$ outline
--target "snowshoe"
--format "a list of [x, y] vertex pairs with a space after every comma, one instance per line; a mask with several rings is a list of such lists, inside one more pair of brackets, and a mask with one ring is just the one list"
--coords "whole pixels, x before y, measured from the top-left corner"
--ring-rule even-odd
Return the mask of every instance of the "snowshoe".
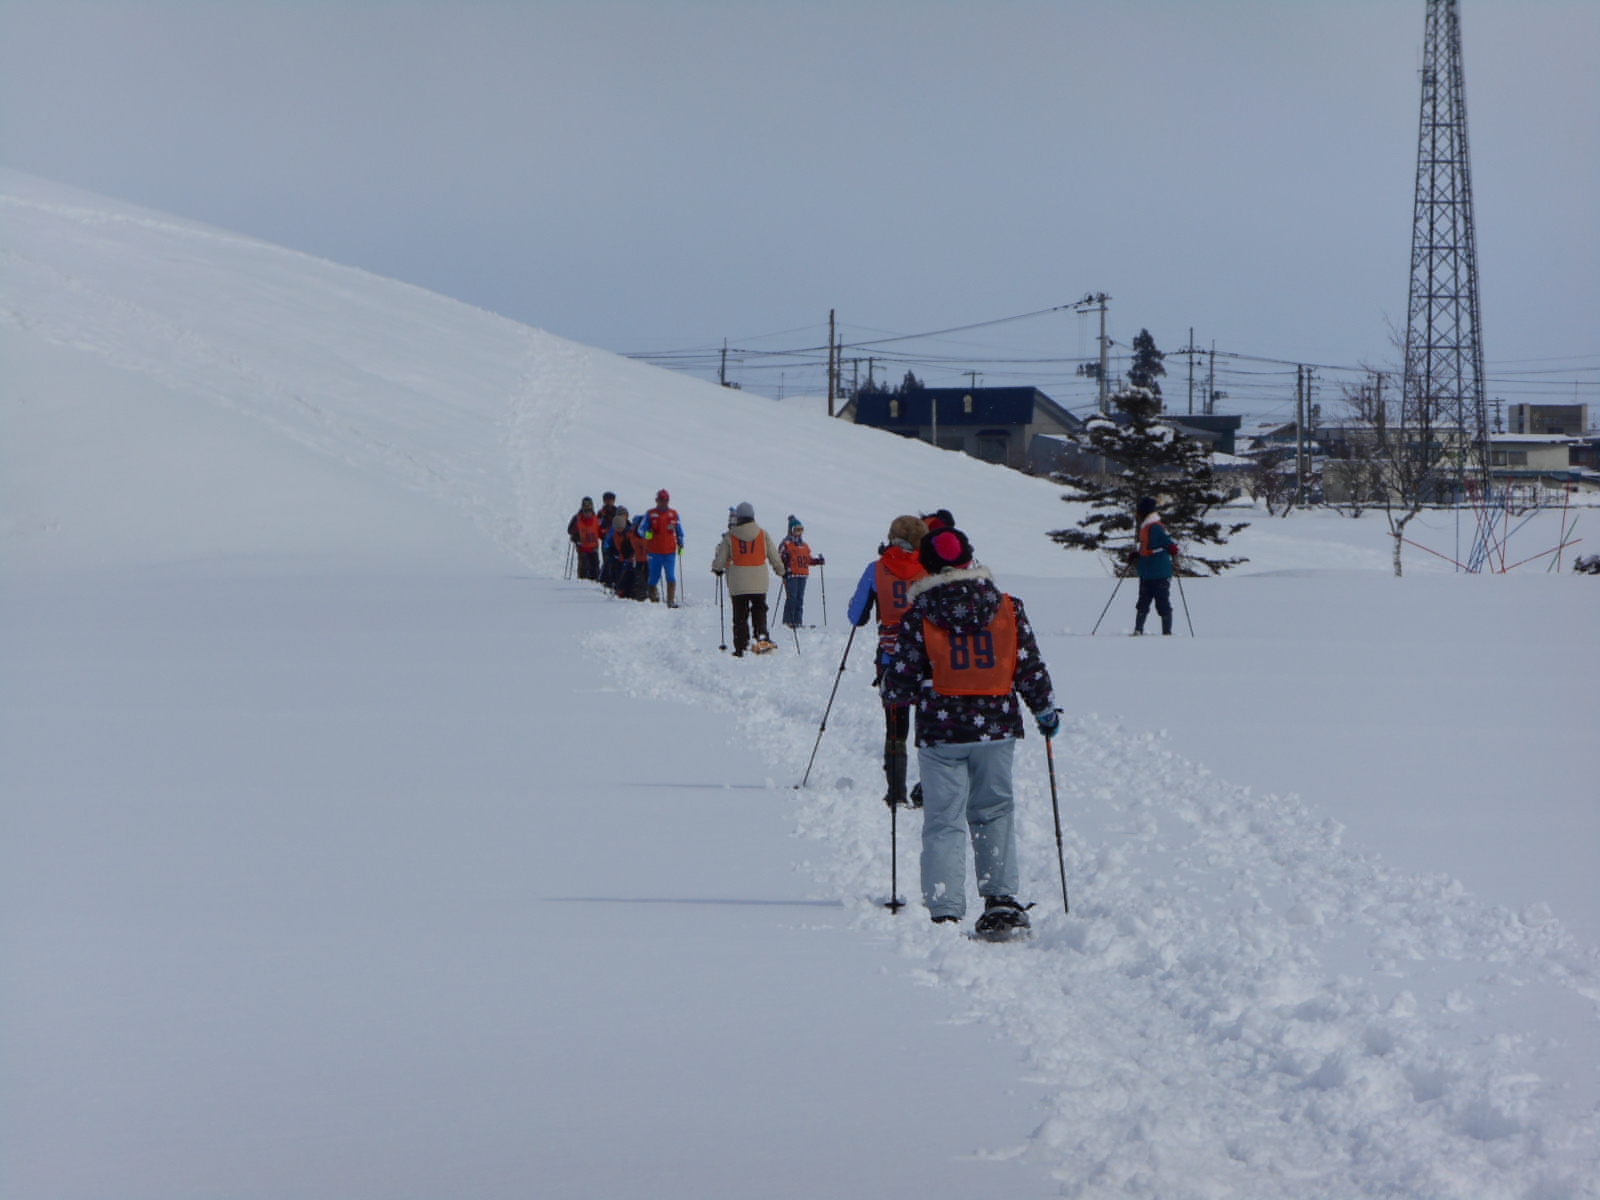
[[764, 638], [755, 641], [751, 646], [751, 652], [758, 654], [764, 654], [772, 652], [777, 648], [774, 642]]
[[1025, 908], [1015, 898], [1007, 896], [985, 898], [985, 911], [976, 921], [972, 936], [976, 939], [993, 942], [1022, 940], [1030, 936], [1031, 929]]
[[922, 786], [920, 781], [913, 785], [910, 794], [910, 807], [914, 809], [921, 809], [923, 806], [923, 795]]

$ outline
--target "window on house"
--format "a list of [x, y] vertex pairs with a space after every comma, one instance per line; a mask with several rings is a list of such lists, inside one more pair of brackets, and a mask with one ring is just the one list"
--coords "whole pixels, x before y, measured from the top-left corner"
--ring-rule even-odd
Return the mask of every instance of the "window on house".
[[974, 397], [970, 394], [966, 394], [963, 399], [964, 413], [971, 414], [974, 410]]
[[891, 419], [898, 419], [900, 414], [900, 403], [898, 399], [891, 399], [889, 402], [889, 415]]

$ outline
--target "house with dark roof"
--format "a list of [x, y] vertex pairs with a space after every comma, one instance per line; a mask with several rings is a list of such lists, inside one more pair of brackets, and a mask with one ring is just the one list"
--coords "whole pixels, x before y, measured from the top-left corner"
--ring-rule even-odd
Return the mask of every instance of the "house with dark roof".
[[1082, 429], [1084, 423], [1035, 387], [982, 387], [978, 388], [921, 388], [901, 393], [863, 392], [850, 401], [842, 415], [859, 423], [925, 441], [944, 449], [961, 451], [979, 459], [1023, 470], [1029, 469], [1029, 453], [1034, 437], [1071, 435]]

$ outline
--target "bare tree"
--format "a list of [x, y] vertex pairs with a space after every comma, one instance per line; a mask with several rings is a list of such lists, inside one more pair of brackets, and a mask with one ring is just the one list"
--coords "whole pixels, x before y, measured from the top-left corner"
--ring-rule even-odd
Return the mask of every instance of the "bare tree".
[[1281, 447], [1272, 447], [1255, 455], [1249, 477], [1249, 485], [1252, 497], [1265, 504], [1269, 516], [1286, 516], [1293, 506], [1295, 485], [1283, 468], [1289, 457], [1289, 451]]
[[1436, 501], [1448, 482], [1446, 464], [1448, 448], [1441, 438], [1442, 405], [1436, 397], [1385, 396], [1385, 373], [1369, 369], [1369, 380], [1344, 388], [1344, 403], [1354, 422], [1349, 432], [1353, 465], [1349, 470], [1352, 485], [1374, 506], [1384, 512], [1393, 544], [1394, 575], [1402, 576], [1402, 553], [1406, 527], [1428, 503]]

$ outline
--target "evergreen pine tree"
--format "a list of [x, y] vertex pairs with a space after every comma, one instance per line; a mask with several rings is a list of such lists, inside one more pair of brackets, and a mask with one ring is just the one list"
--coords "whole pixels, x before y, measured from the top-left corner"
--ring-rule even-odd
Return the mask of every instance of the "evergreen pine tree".
[[1050, 532], [1049, 537], [1066, 548], [1107, 552], [1120, 571], [1137, 541], [1136, 501], [1147, 495], [1157, 499], [1165, 527], [1182, 548], [1178, 568], [1192, 574], [1195, 563], [1216, 574], [1247, 559], [1206, 557], [1199, 548], [1224, 545], [1227, 539], [1247, 526], [1243, 523], [1227, 526], [1206, 519], [1208, 512], [1228, 499], [1218, 490], [1207, 446], [1160, 421], [1162, 406], [1158, 377], [1164, 374], [1163, 355], [1146, 329], [1133, 342], [1134, 355], [1126, 386], [1111, 398], [1120, 420], [1096, 414], [1077, 439], [1081, 448], [1105, 461], [1104, 475], [1058, 474], [1052, 477], [1072, 490], [1062, 498], [1071, 503], [1087, 503], [1090, 510], [1074, 527]]

